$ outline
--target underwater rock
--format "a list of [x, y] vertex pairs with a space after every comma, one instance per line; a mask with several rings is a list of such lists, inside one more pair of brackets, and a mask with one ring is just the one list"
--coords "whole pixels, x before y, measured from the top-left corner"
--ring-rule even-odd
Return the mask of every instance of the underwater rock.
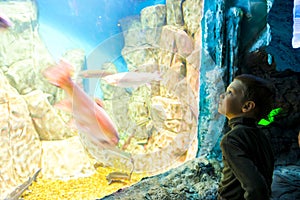
[[149, 99], [151, 99], [151, 88], [146, 86], [142, 86], [133, 91], [131, 97], [130, 95], [130, 100], [128, 106], [128, 112], [129, 118], [133, 120], [136, 124], [141, 124], [140, 121], [145, 118], [148, 118], [149, 116], [149, 109], [150, 103]]
[[145, 45], [147, 44], [145, 36], [140, 18], [140, 16], [130, 16], [119, 20], [119, 22], [121, 27], [124, 40], [124, 47], [136, 47], [140, 46]]
[[148, 28], [162, 27], [162, 26], [166, 25], [166, 6], [162, 4], [159, 5], [149, 6], [143, 9], [140, 14], [141, 16], [140, 20], [141, 20], [142, 27], [143, 29]]
[[[22, 60], [18, 62], [18, 61], [11, 65], [10, 65], [8, 70], [6, 73], [7, 78], [8, 78], [10, 83], [13, 87], [17, 89], [20, 94], [25, 94], [31, 92], [34, 88], [35, 90], [36, 85], [35, 81], [37, 77], [37, 75], [34, 70], [32, 63], [32, 59], [25, 59], [27, 60]], [[26, 77], [25, 79], [23, 78]]]
[[178, 168], [172, 169], [162, 174], [151, 177], [144, 178], [139, 182], [130, 187], [122, 189], [112, 194], [102, 198], [102, 200], [121, 199], [127, 200], [132, 199], [171, 199], [201, 199], [212, 200], [216, 199], [218, 184], [218, 178], [215, 173], [215, 170], [213, 166], [208, 160], [201, 158], [197, 158], [187, 162]]
[[158, 54], [159, 48], [151, 46], [152, 45], [142, 45], [144, 46], [132, 47], [125, 47], [123, 48], [121, 53], [123, 57], [127, 64], [128, 70], [131, 71], [135, 71], [137, 70], [139, 66], [149, 63], [156, 63], [158, 59], [159, 55]]
[[174, 53], [178, 53], [181, 56], [186, 57], [191, 54], [191, 53], [194, 49], [193, 41], [191, 37], [184, 31], [179, 28], [178, 28], [174, 26], [168, 25], [163, 27], [162, 31], [161, 38], [165, 38], [164, 39], [160, 41], [160, 48], [161, 48], [166, 51]]
[[166, 6], [162, 4], [160, 5], [149, 6], [143, 9], [140, 14], [140, 18], [142, 26], [143, 32], [145, 36], [147, 43], [153, 46], [158, 46], [160, 40], [162, 28], [166, 23]]
[[0, 112], [1, 116], [0, 123], [0, 147], [0, 158], [1, 162], [0, 171], [0, 179], [2, 180], [0, 183], [0, 199], [3, 199], [19, 185], [28, 179], [28, 177], [36, 171], [39, 167], [41, 156], [41, 145], [38, 134], [35, 130], [28, 110], [26, 102], [23, 98], [9, 83], [0, 69]]
[[167, 23], [168, 25], [181, 26], [182, 26], [184, 22], [183, 20], [182, 3], [185, 0], [166, 0], [166, 7], [167, 13], [166, 17]]
[[[186, 28], [186, 30], [189, 35], [194, 37], [196, 33], [201, 27], [201, 19], [202, 21], [203, 12], [204, 0], [190, 0], [186, 1], [183, 1], [182, 6], [183, 17], [184, 21], [184, 25]], [[199, 44], [198, 42], [199, 46], [201, 43]]]
[[[14, 26], [9, 28], [7, 31], [1, 31], [0, 34], [1, 41], [0, 44], [0, 67], [9, 66], [15, 63], [17, 57], [20, 62], [20, 60], [25, 60], [31, 57], [31, 52], [35, 50], [35, 46], [33, 42], [38, 35], [37, 30], [37, 25], [33, 26], [30, 22], [36, 21], [37, 17], [37, 13], [36, 12], [34, 3], [31, 1], [24, 1], [16, 3], [9, 2], [5, 1], [1, 1], [0, 4], [1, 10], [5, 12], [7, 16], [14, 24]], [[20, 28], [21, 24], [26, 24], [23, 26]]]
[[[43, 67], [54, 62], [39, 36], [37, 20], [37, 13], [34, 1], [19, 2], [15, 3], [3, 1], [1, 3], [1, 9], [5, 10], [14, 23], [15, 27], [6, 31], [1, 31], [0, 34], [1, 39], [0, 46], [0, 67], [8, 78], [11, 84], [18, 90], [20, 94], [25, 94], [36, 89], [44, 88], [45, 84], [40, 74], [40, 71]], [[54, 90], [45, 87], [45, 91], [52, 91]]]
[[42, 152], [43, 152], [41, 161], [41, 165], [43, 178], [50, 179], [60, 179], [65, 180], [88, 176], [89, 176], [96, 171], [92, 163], [92, 159], [88, 155], [86, 151], [82, 145], [81, 140], [79, 136], [75, 136], [64, 140], [54, 141], [42, 141]]
[[[199, 71], [200, 65], [200, 50], [195, 50], [187, 57], [186, 72], [186, 76], [187, 82], [192, 90], [195, 96], [198, 96], [199, 90], [199, 83], [200, 69]], [[197, 110], [198, 112], [198, 109]]]
[[[1, 126], [2, 140], [1, 149], [1, 159], [2, 163], [0, 171], [1, 186], [0, 199], [5, 198], [5, 195], [23, 182], [41, 166], [42, 152], [41, 143], [40, 139], [51, 140], [55, 143], [57, 139], [64, 139], [72, 136], [77, 133], [73, 131], [66, 125], [70, 118], [65, 112], [56, 110], [51, 106], [65, 97], [62, 91], [51, 85], [41, 76], [42, 70], [55, 62], [38, 34], [37, 13], [36, 6], [34, 1], [0, 1], [0, 7], [8, 14], [10, 19], [14, 22], [15, 26], [5, 31], [0, 32], [1, 41], [0, 44], [0, 68], [1, 76], [0, 80], [1, 84], [0, 110], [3, 114], [5, 120]], [[70, 58], [76, 67], [75, 74], [81, 69], [84, 59], [84, 54], [79, 50], [74, 50], [67, 52], [63, 57]], [[78, 170], [69, 171], [68, 176], [76, 176]], [[55, 148], [51, 150], [55, 153]]]
[[[59, 114], [59, 113], [49, 102], [47, 98], [48, 95], [39, 90], [37, 90], [24, 95], [24, 99], [26, 100], [32, 121], [38, 134], [39, 134], [40, 140], [58, 140], [65, 139], [69, 137], [77, 135], [76, 130], [72, 129], [65, 124], [70, 123], [71, 119], [70, 115], [63, 116]], [[55, 124], [55, 126], [52, 125]]]
[[187, 81], [190, 87], [193, 91], [195, 96], [199, 96], [199, 87], [200, 67], [201, 56], [202, 44], [202, 31], [200, 26], [193, 37], [194, 39], [194, 49], [190, 55], [186, 58], [186, 75]]
[[[112, 99], [108, 99], [103, 101], [105, 109], [114, 122], [118, 125], [119, 133], [123, 130], [130, 129], [131, 126], [133, 126], [129, 120], [128, 119], [128, 106], [130, 98], [128, 94], [128, 93], [125, 92], [121, 93], [120, 91], [119, 95], [115, 94], [114, 95]], [[118, 91], [120, 90], [115, 90]], [[123, 97], [122, 95], [123, 93]]]

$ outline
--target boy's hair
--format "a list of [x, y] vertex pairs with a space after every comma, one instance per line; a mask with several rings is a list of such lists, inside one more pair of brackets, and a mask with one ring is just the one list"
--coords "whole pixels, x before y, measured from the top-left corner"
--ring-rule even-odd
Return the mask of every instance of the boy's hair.
[[255, 105], [254, 111], [256, 119], [259, 120], [262, 118], [266, 118], [268, 114], [269, 114], [273, 107], [275, 95], [275, 91], [273, 85], [269, 82], [266, 80], [256, 76], [249, 74], [243, 74], [234, 78], [234, 79], [239, 80], [243, 83], [245, 87], [244, 96], [244, 101], [252, 101], [256, 104]]

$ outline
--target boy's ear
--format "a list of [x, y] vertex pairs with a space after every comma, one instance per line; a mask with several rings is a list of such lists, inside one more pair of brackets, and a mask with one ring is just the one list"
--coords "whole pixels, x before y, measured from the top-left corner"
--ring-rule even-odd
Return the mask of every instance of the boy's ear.
[[246, 101], [243, 106], [242, 108], [242, 112], [248, 112], [254, 109], [255, 107], [255, 103], [252, 101]]

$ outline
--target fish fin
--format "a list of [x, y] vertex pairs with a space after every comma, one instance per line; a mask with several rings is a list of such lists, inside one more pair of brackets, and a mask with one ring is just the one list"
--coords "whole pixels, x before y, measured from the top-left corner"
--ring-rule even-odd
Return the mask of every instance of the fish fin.
[[[72, 104], [72, 100], [69, 98], [62, 100], [54, 105], [55, 108], [68, 112], [68, 113], [72, 113], [72, 108], [73, 110]], [[74, 118], [73, 117], [68, 121], [66, 123], [67, 127], [69, 127], [71, 129], [77, 130], [78, 128], [76, 124], [76, 122]]]
[[104, 102], [100, 99], [96, 97], [97, 98], [94, 98], [95, 103], [101, 107], [104, 108]]
[[70, 64], [66, 61], [62, 59], [61, 59], [58, 64], [55, 65], [48, 68], [43, 71], [43, 76], [48, 79], [49, 82], [54, 85], [58, 87], [64, 88], [66, 86], [70, 86], [71, 84], [71, 73], [73, 73], [73, 68], [71, 64]]
[[118, 85], [118, 81], [116, 79], [113, 75], [106, 75], [108, 76], [100, 77], [102, 81], [103, 80], [104, 80], [106, 84], [112, 85], [113, 86], [117, 86]]
[[54, 107], [68, 112], [72, 112], [72, 103], [71, 99], [65, 99], [55, 104]]

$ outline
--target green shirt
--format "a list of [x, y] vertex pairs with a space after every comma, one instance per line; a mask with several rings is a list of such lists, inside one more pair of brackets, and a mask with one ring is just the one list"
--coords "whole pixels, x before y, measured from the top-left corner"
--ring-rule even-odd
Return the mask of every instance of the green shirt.
[[232, 129], [224, 135], [220, 144], [223, 156], [223, 161], [224, 167], [222, 172], [223, 176], [218, 191], [219, 199], [236, 200], [269, 200], [271, 193], [271, 186], [274, 167], [274, 157], [270, 142], [263, 132], [262, 132], [257, 128], [255, 120], [250, 118], [239, 117], [230, 120], [229, 125]]

